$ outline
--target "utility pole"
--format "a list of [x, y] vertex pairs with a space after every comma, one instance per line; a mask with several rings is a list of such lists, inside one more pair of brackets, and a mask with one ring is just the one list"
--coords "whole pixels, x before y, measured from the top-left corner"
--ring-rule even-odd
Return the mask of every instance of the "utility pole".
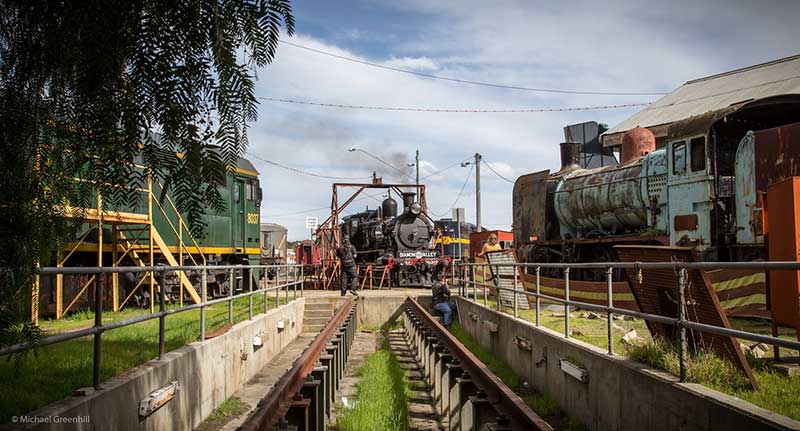
[[419, 185], [420, 183], [420, 159], [419, 150], [416, 150], [416, 157], [415, 161], [416, 171], [416, 182], [417, 202], [421, 202], [420, 189]]
[[480, 162], [482, 157], [479, 153], [475, 153], [474, 158], [476, 174], [476, 225], [477, 232], [482, 232], [481, 217], [481, 208], [480, 185]]

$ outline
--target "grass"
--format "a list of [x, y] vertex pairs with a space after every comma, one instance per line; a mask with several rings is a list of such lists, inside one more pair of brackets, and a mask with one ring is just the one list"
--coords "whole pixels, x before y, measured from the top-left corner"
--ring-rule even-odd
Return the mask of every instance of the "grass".
[[566, 414], [552, 397], [546, 394], [531, 391], [530, 388], [526, 388], [522, 381], [506, 363], [496, 358], [493, 354], [478, 343], [458, 322], [454, 322], [450, 330], [452, 334], [480, 360], [502, 381], [516, 393], [541, 417], [558, 430], [578, 431], [587, 429], [584, 425]]
[[[0, 391], [0, 423], [8, 422], [13, 415], [21, 415], [71, 395], [76, 389], [92, 385], [93, 338], [89, 336], [40, 348], [36, 352], [25, 357], [19, 369], [15, 368], [13, 361], [6, 360], [0, 361], [0, 379], [7, 390]], [[158, 357], [158, 318], [149, 321], [105, 332], [102, 336], [101, 382]], [[199, 309], [167, 316], [165, 335], [167, 352], [199, 340]], [[60, 320], [44, 320], [39, 323], [46, 334], [58, 333], [93, 326], [94, 313], [90, 311], [79, 312]], [[208, 306], [206, 316], [206, 329], [209, 333], [228, 322], [228, 307], [226, 303]], [[104, 323], [110, 322], [148, 313], [146, 309], [128, 309], [118, 313], [104, 312]], [[248, 319], [248, 298], [240, 298], [234, 301], [234, 324]], [[258, 294], [254, 299], [254, 315], [264, 310], [264, 297]], [[275, 308], [275, 296], [269, 298], [269, 308]], [[285, 299], [281, 296], [280, 303], [286, 303]]]
[[208, 431], [221, 429], [229, 420], [242, 414], [247, 410], [248, 406], [236, 397], [231, 397], [226, 400], [216, 409], [212, 413], [195, 431]]
[[[774, 370], [768, 362], [754, 358], [748, 354], [748, 358], [758, 386], [758, 390], [752, 390], [748, 382], [731, 363], [721, 358], [712, 351], [700, 351], [689, 355], [687, 359], [687, 381], [699, 383], [718, 391], [731, 395], [766, 409], [800, 421], [800, 378], [790, 378]], [[677, 349], [670, 344], [661, 340], [655, 340], [648, 343], [627, 347], [625, 353], [629, 358], [668, 372], [674, 375], [679, 375], [679, 365]]]
[[385, 340], [380, 349], [368, 357], [359, 369], [360, 380], [357, 387], [358, 399], [355, 405], [348, 408], [337, 402], [337, 429], [344, 431], [370, 431], [374, 430], [395, 431], [404, 431], [409, 429], [408, 404], [408, 396], [410, 389], [407, 378], [396, 356], [390, 350]]
[[[687, 378], [691, 381], [739, 398], [758, 406], [800, 421], [800, 378], [791, 378], [775, 370], [768, 359], [757, 359], [747, 355], [759, 389], [754, 391], [734, 366], [711, 352], [702, 351], [690, 356], [687, 369]], [[652, 339], [644, 321], [640, 319], [630, 320], [616, 320], [613, 339], [615, 353], [624, 355], [632, 359], [666, 371], [677, 376], [679, 372], [678, 354], [670, 344]], [[582, 312], [574, 311], [570, 313], [572, 337], [604, 349], [608, 349], [607, 322], [604, 316], [599, 319], [580, 318]], [[762, 334], [771, 334], [771, 326], [769, 321], [761, 319], [729, 318], [731, 328]], [[541, 325], [563, 334], [564, 330], [563, 308], [545, 309], [546, 302], [542, 301]], [[638, 339], [632, 347], [622, 343], [622, 335], [632, 330], [637, 330]], [[535, 310], [519, 310], [519, 317], [535, 323]], [[794, 330], [781, 327], [779, 334], [780, 338], [795, 339]], [[781, 357], [797, 357], [798, 351], [781, 348]], [[496, 301], [488, 300], [489, 308], [497, 309]], [[503, 307], [501, 311], [513, 315], [513, 308]]]

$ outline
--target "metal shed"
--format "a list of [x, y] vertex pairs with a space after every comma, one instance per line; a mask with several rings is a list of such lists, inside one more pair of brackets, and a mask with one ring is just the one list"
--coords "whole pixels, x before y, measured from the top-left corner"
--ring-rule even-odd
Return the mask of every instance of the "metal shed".
[[703, 119], [701, 123], [713, 122], [751, 103], [770, 98], [789, 95], [800, 95], [800, 54], [769, 62], [689, 81], [646, 108], [602, 134], [603, 147], [619, 147], [625, 132], [637, 126], [649, 128], [655, 135], [659, 145], [680, 131], [669, 129], [672, 124], [694, 119]]

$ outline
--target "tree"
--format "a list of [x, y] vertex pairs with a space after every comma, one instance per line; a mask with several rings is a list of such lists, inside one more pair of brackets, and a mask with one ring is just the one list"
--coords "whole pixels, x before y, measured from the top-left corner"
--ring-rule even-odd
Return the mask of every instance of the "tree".
[[[0, 213], [0, 344], [9, 344], [31, 338], [29, 319], [31, 282], [37, 262], [49, 262], [49, 253], [65, 241], [74, 225], [63, 218], [64, 202], [80, 208], [88, 203], [94, 186], [110, 204], [126, 204], [138, 194], [130, 192], [132, 181], [151, 174], [163, 179], [176, 197], [178, 208], [187, 214], [193, 233], [202, 235], [204, 228], [201, 217], [207, 204], [217, 209], [225, 207], [216, 186], [224, 180], [226, 166], [233, 166], [246, 147], [248, 123], [256, 120], [255, 71], [273, 61], [281, 29], [293, 35], [294, 21], [289, 0], [133, 0], [129, 1], [31, 0], [0, 0]], [[142, 155], [145, 171], [134, 169], [133, 158]]]

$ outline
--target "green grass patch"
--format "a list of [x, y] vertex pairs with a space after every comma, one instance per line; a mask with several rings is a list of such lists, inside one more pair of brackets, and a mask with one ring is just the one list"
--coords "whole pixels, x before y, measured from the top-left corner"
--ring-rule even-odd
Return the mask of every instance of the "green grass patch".
[[482, 346], [457, 322], [454, 322], [449, 331], [480, 360], [502, 381], [523, 399], [529, 407], [556, 429], [572, 431], [585, 430], [588, 429], [579, 422], [565, 413], [551, 396], [533, 391], [523, 386], [522, 381], [508, 365]]
[[[13, 415], [21, 415], [71, 395], [76, 389], [92, 385], [93, 338], [90, 336], [40, 348], [33, 354], [28, 354], [21, 363], [20, 369], [15, 369], [14, 361], [0, 360], [0, 379], [7, 390], [0, 391], [0, 423], [8, 422]], [[105, 332], [102, 336], [101, 380], [103, 381], [158, 357], [158, 318], [149, 321]], [[199, 319], [200, 311], [196, 309], [166, 317], [166, 351], [174, 350], [199, 339], [200, 325]], [[94, 312], [78, 312], [60, 320], [44, 320], [39, 323], [46, 335], [93, 326]], [[228, 322], [228, 307], [226, 303], [208, 306], [206, 316], [206, 329], [209, 333]], [[104, 312], [103, 322], [107, 323], [149, 313], [145, 310], [131, 308], [118, 313]], [[240, 298], [234, 301], [234, 324], [248, 319], [248, 298]], [[264, 310], [264, 295], [254, 296], [254, 316]], [[269, 300], [270, 309], [276, 307], [274, 294]], [[287, 301], [281, 295], [280, 305]]]
[[[758, 386], [758, 390], [752, 390], [748, 382], [730, 362], [721, 358], [714, 352], [703, 350], [689, 354], [687, 361], [687, 381], [699, 383], [721, 392], [729, 394], [771, 411], [781, 414], [796, 420], [800, 420], [800, 379], [788, 377], [774, 370], [768, 362], [747, 355]], [[678, 376], [680, 369], [677, 348], [662, 340], [655, 340], [648, 343], [627, 347], [625, 353], [630, 358]]]
[[[789, 377], [776, 371], [767, 359], [756, 359], [748, 354], [748, 359], [759, 387], [757, 391], [752, 390], [747, 382], [734, 366], [712, 352], [701, 351], [689, 357], [687, 372], [688, 381], [695, 382], [796, 420], [800, 420], [800, 379]], [[670, 345], [662, 341], [653, 340], [644, 321], [640, 319], [628, 320], [614, 320], [613, 341], [616, 353], [671, 373], [677, 376], [679, 372], [678, 352]], [[582, 311], [572, 311], [570, 315], [572, 337], [604, 349], [608, 349], [607, 322], [604, 315], [601, 319], [580, 318]], [[562, 334], [564, 330], [563, 307], [544, 309], [554, 304], [543, 300], [539, 324]], [[771, 323], [764, 319], [730, 318], [731, 328], [771, 336]], [[622, 336], [632, 330], [636, 330], [638, 337], [636, 345], [631, 347], [622, 342]], [[519, 311], [519, 317], [530, 322], [535, 322], [535, 309]], [[797, 336], [791, 328], [779, 328], [779, 338], [793, 339]], [[781, 348], [781, 357], [797, 357], [798, 351]], [[497, 309], [497, 303], [491, 298], [486, 305], [490, 308]], [[513, 308], [501, 307], [501, 311], [513, 315]], [[478, 302], [484, 304], [480, 296]]]
[[248, 409], [248, 405], [244, 403], [238, 398], [234, 396], [226, 400], [216, 409], [212, 413], [195, 431], [208, 431], [219, 430], [232, 419], [244, 413]]
[[354, 406], [347, 408], [337, 402], [336, 426], [340, 431], [370, 431], [374, 430], [397, 431], [404, 431], [409, 429], [408, 405], [408, 396], [410, 389], [406, 374], [401, 367], [397, 358], [390, 350], [385, 341], [380, 349], [368, 357], [359, 369], [360, 380], [357, 387], [358, 399]]

